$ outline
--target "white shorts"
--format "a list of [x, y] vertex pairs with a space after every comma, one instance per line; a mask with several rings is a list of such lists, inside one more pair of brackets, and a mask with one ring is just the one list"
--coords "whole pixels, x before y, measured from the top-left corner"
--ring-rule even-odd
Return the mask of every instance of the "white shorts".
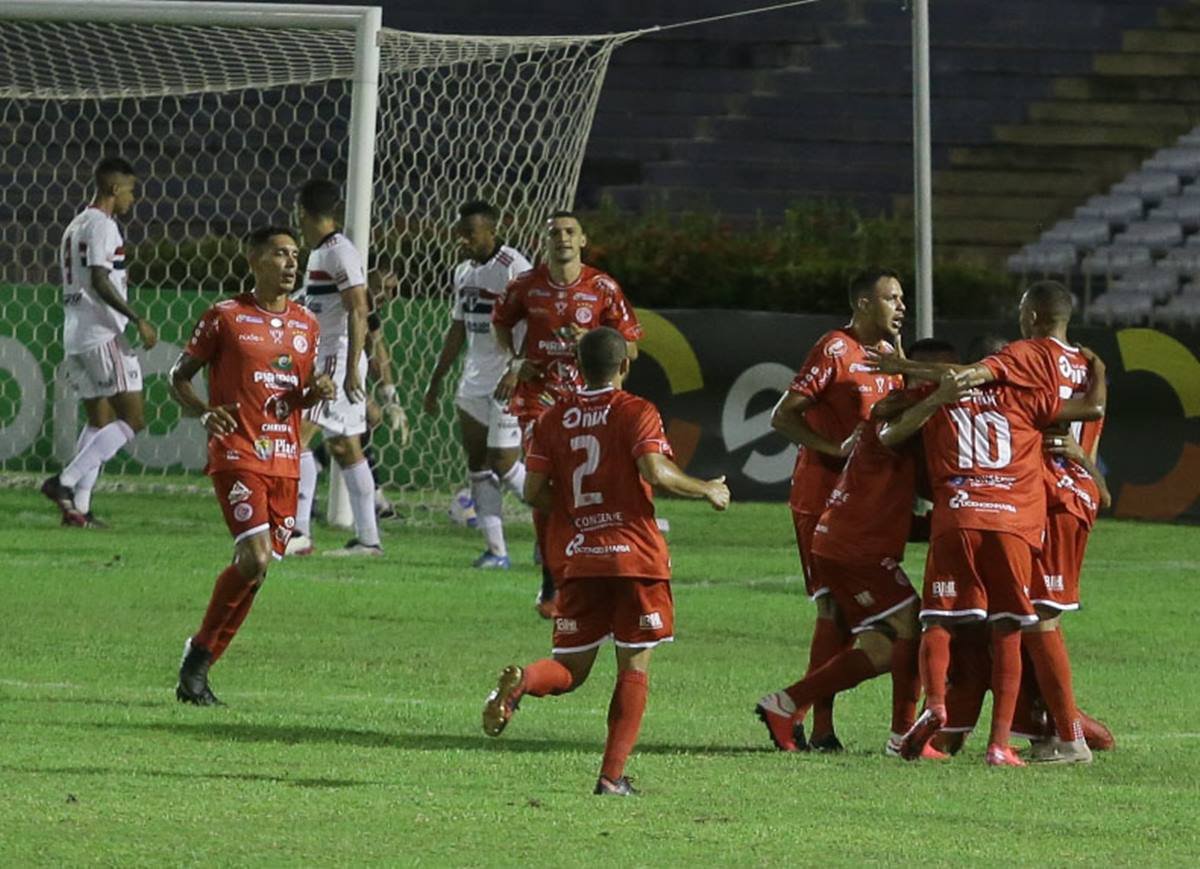
[[[308, 410], [307, 418], [322, 429], [326, 436], [356, 436], [366, 432], [366, 401], [350, 402], [346, 396], [343, 388], [346, 371], [346, 354], [342, 352], [319, 357], [313, 374], [329, 374], [337, 390], [337, 396], [332, 401], [322, 401]], [[360, 383], [365, 391], [368, 363], [364, 352], [360, 356], [358, 368]]]
[[119, 336], [108, 342], [81, 353], [66, 355], [66, 369], [68, 380], [83, 400], [112, 396], [121, 393], [142, 391], [142, 372], [137, 356], [123, 337]]
[[515, 449], [521, 445], [521, 434], [517, 418], [507, 412], [501, 404], [490, 396], [467, 396], [457, 395], [456, 406], [466, 414], [488, 428], [486, 447], [493, 449]]

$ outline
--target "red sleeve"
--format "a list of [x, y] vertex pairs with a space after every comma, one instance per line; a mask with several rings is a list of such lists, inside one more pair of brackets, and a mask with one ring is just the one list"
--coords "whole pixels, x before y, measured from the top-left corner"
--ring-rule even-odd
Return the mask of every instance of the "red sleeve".
[[187, 354], [206, 363], [211, 362], [216, 352], [220, 336], [221, 323], [219, 313], [214, 306], [204, 313], [197, 324], [185, 348]]
[[1047, 367], [1046, 358], [1031, 343], [1024, 341], [1016, 341], [1007, 345], [997, 353], [982, 360], [981, 364], [989, 369], [997, 381], [1025, 388], [1046, 388], [1057, 389], [1057, 379]]
[[527, 471], [545, 474], [551, 473], [552, 467], [549, 448], [547, 419], [552, 414], [544, 413], [534, 424], [525, 457], [525, 464]]
[[[814, 400], [818, 398], [835, 377], [844, 354], [845, 343], [837, 344], [840, 339], [830, 340], [822, 337], [813, 347], [789, 387], [789, 391]], [[838, 353], [839, 346], [844, 349]]]
[[1035, 388], [1024, 391], [1030, 406], [1031, 414], [1035, 427], [1044, 428], [1053, 424], [1061, 408], [1062, 401], [1056, 387], [1049, 388]]
[[509, 283], [503, 298], [494, 305], [492, 313], [492, 323], [502, 326], [512, 329], [519, 322], [526, 318], [524, 299], [525, 284], [518, 279]]
[[659, 453], [669, 458], [673, 458], [673, 452], [666, 436], [660, 414], [652, 404], [645, 402], [641, 407], [631, 429], [632, 454], [635, 459], [649, 453]]
[[633, 309], [629, 304], [620, 287], [615, 284], [608, 294], [605, 306], [600, 317], [600, 325], [608, 326], [617, 330], [628, 342], [635, 342], [641, 339], [644, 333]]

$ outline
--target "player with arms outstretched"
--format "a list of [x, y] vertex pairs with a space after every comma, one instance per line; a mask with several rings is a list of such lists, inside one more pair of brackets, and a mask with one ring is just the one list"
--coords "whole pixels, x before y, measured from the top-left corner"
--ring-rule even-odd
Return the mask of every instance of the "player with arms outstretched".
[[488, 203], [474, 200], [460, 207], [457, 231], [466, 259], [454, 268], [451, 322], [444, 336], [442, 348], [422, 402], [427, 415], [438, 413], [441, 382], [466, 344], [466, 357], [455, 399], [462, 442], [465, 451], [472, 492], [486, 549], [474, 562], [476, 568], [507, 569], [510, 565], [502, 518], [502, 501], [505, 490], [522, 497], [525, 469], [520, 457], [521, 435], [519, 422], [493, 394], [508, 364], [508, 351], [502, 350], [492, 332], [492, 312], [511, 282], [532, 267], [519, 251], [500, 242], [497, 236], [498, 211]]
[[562, 550], [563, 569], [553, 636], [553, 656], [526, 665], [505, 667], [483, 710], [483, 730], [497, 737], [508, 724], [523, 696], [559, 695], [575, 690], [587, 679], [599, 648], [611, 636], [616, 644], [618, 674], [608, 713], [608, 736], [595, 794], [625, 796], [634, 792], [623, 770], [636, 742], [646, 703], [649, 664], [653, 648], [673, 639], [674, 617], [667, 546], [656, 524], [651, 486], [684, 497], [707, 499], [717, 511], [726, 509], [730, 496], [723, 477], [706, 481], [687, 476], [673, 463], [660, 416], [652, 404], [619, 388], [629, 371], [626, 337], [611, 328], [590, 331], [579, 342], [578, 357], [587, 388], [563, 397], [535, 423], [527, 455], [526, 500], [552, 513], [544, 545]]
[[[494, 393], [517, 419], [526, 438], [533, 422], [551, 405], [573, 394], [582, 382], [576, 366], [576, 343], [583, 334], [602, 325], [614, 328], [626, 338], [629, 359], [637, 358], [637, 342], [643, 334], [635, 314], [614, 278], [582, 262], [582, 253], [588, 242], [578, 218], [570, 211], [559, 211], [550, 216], [546, 224], [547, 262], [522, 275], [510, 284], [502, 301], [494, 307], [492, 324], [497, 344], [511, 360], [507, 371], [501, 378]], [[543, 557], [543, 582], [538, 597], [538, 612], [548, 619], [553, 614], [555, 564], [550, 563], [542, 546], [545, 518], [535, 507], [534, 524]], [[527, 331], [518, 355], [513, 332], [523, 320]]]
[[83, 400], [88, 421], [79, 436], [74, 457], [62, 472], [44, 481], [40, 490], [60, 508], [63, 524], [82, 527], [103, 525], [91, 515], [91, 493], [102, 467], [145, 426], [141, 368], [138, 359], [122, 334], [128, 322], [134, 323], [144, 349], [152, 349], [158, 341], [156, 329], [129, 305], [124, 240], [115, 219], [129, 212], [135, 200], [137, 174], [125, 159], [111, 157], [103, 159], [94, 170], [96, 190], [91, 204], [65, 228], [59, 253], [63, 284], [65, 366], [69, 380]]
[[[186, 415], [198, 416], [208, 435], [207, 469], [234, 542], [234, 560], [218, 577], [199, 630], [186, 641], [176, 694], [179, 701], [203, 706], [219, 703], [208, 683], [208, 669], [221, 657], [249, 612], [255, 596], [264, 581], [271, 558], [282, 558], [294, 527], [299, 469], [301, 409], [333, 396], [335, 387], [328, 375], [313, 375], [321, 328], [311, 313], [289, 300], [298, 273], [298, 248], [290, 229], [267, 226], [250, 233], [245, 253], [254, 277], [254, 290], [214, 305], [200, 319], [186, 347], [171, 370], [171, 390]], [[196, 393], [190, 381], [207, 365], [209, 372], [209, 397], [206, 403]]]
[[[810, 674], [847, 647], [850, 636], [840, 623], [834, 599], [813, 575], [811, 547], [814, 530], [855, 440], [857, 427], [868, 419], [872, 405], [890, 391], [890, 379], [873, 370], [866, 355], [867, 347], [889, 353], [898, 342], [905, 312], [902, 289], [897, 273], [873, 267], [853, 277], [848, 294], [852, 314], [851, 323], [823, 335], [816, 343], [772, 413], [772, 427], [799, 446], [789, 502], [807, 591], [818, 609], [812, 637], [808, 670]], [[814, 703], [811, 741], [805, 741], [802, 728], [797, 725], [797, 748], [838, 751], [842, 746], [834, 731], [832, 696]]]

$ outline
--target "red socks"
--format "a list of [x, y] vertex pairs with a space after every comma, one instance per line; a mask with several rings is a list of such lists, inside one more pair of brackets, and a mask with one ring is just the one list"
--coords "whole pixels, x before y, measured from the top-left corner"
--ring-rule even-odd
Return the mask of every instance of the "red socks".
[[211, 657], [210, 664], [216, 662], [223, 654], [247, 616], [252, 606], [258, 591], [261, 587], [261, 583], [253, 583], [245, 587], [240, 597], [235, 603], [230, 617], [221, 627], [214, 645], [210, 647]]
[[[848, 690], [879, 673], [866, 653], [859, 649], [850, 649], [838, 655], [796, 683], [784, 690], [796, 705], [798, 711], [822, 697], [831, 697], [837, 693]], [[813, 733], [818, 732], [815, 715]], [[824, 733], [832, 732], [826, 729]]]
[[[821, 668], [846, 648], [849, 639], [843, 629], [832, 619], [818, 618], [815, 622], [811, 642], [809, 663], [805, 678], [807, 680]], [[816, 694], [805, 705], [813, 704], [813, 718], [812, 735], [825, 735], [833, 732], [833, 705], [834, 699], [832, 694]], [[797, 704], [798, 712], [802, 712], [801, 704]]]
[[940, 625], [931, 625], [922, 632], [919, 654], [919, 669], [921, 681], [926, 697], [926, 706], [936, 706], [944, 709], [946, 701], [946, 684], [950, 661], [950, 647], [951, 635], [947, 628]]
[[1045, 702], [1054, 720], [1056, 731], [1059, 738], [1066, 741], [1072, 741], [1083, 737], [1082, 723], [1074, 700], [1071, 669], [1064, 639], [1060, 630], [1048, 631], [1032, 631], [1022, 634], [1037, 676], [1037, 682]]
[[[193, 643], [206, 649], [213, 655], [213, 660], [219, 657], [218, 646], [223, 653], [247, 613], [253, 597], [251, 580], [243, 576], [234, 564], [230, 564], [217, 578], [201, 627], [193, 637]], [[222, 637], [223, 630], [228, 627], [228, 637]], [[244, 608], [239, 617], [238, 611]]]
[[916, 708], [920, 693], [919, 658], [919, 641], [915, 638], [898, 638], [893, 641], [891, 660], [892, 698], [892, 716], [891, 733], [905, 734], [915, 721]]
[[646, 672], [626, 669], [618, 674], [608, 713], [608, 734], [600, 774], [613, 781], [617, 780], [623, 775], [626, 762], [637, 740], [646, 704], [648, 689], [648, 678]]
[[989, 744], [1006, 747], [1010, 740], [1012, 720], [1020, 687], [1021, 673], [1021, 631], [1012, 626], [1002, 628], [992, 625], [992, 667], [991, 686], [993, 697], [993, 709]]
[[537, 697], [566, 693], [573, 689], [573, 677], [570, 670], [556, 660], [545, 658], [536, 661], [524, 667], [522, 679], [523, 684], [522, 693]]

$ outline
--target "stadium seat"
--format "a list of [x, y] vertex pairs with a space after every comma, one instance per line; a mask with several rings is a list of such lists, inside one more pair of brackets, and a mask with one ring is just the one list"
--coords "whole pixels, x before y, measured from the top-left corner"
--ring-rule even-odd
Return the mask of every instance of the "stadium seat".
[[1198, 127], [1180, 137], [1177, 142], [1178, 147], [1200, 148], [1200, 127]]
[[1183, 227], [1176, 221], [1148, 220], [1130, 224], [1125, 230], [1117, 235], [1113, 240], [1114, 245], [1142, 246], [1156, 253], [1164, 253], [1169, 249], [1183, 243], [1184, 234]]
[[1075, 212], [1075, 217], [1081, 219], [1102, 219], [1108, 222], [1110, 227], [1123, 227], [1131, 222], [1139, 220], [1144, 216], [1144, 206], [1140, 197], [1128, 195], [1101, 195], [1092, 197], [1083, 205], [1078, 207]]
[[1154, 313], [1155, 317], [1173, 325], [1185, 324], [1193, 327], [1200, 326], [1200, 286], [1196, 292], [1182, 294], [1170, 300], [1167, 305], [1156, 309]]
[[1157, 301], [1163, 301], [1176, 294], [1179, 287], [1179, 277], [1171, 271], [1153, 266], [1144, 266], [1127, 271], [1109, 284], [1109, 292], [1126, 295], [1146, 295]]
[[1179, 195], [1182, 187], [1179, 175], [1161, 172], [1134, 172], [1111, 188], [1111, 194], [1133, 195], [1139, 197], [1148, 204], [1157, 204], [1167, 197]]
[[1086, 313], [1091, 309], [1093, 290], [1093, 280], [1098, 277], [1104, 278], [1110, 284], [1114, 277], [1136, 268], [1150, 266], [1152, 262], [1151, 252], [1145, 246], [1114, 245], [1098, 248], [1087, 255], [1080, 264], [1080, 270], [1084, 276], [1084, 309]]
[[1168, 271], [1178, 276], [1200, 276], [1200, 245], [1186, 245], [1168, 250], [1165, 257], [1157, 263], [1157, 267], [1163, 270]]
[[1101, 219], [1074, 219], [1061, 221], [1044, 233], [1041, 240], [1046, 242], [1071, 244], [1078, 249], [1091, 250], [1108, 243], [1111, 237], [1108, 221]]
[[1133, 325], [1144, 321], [1152, 323], [1154, 312], [1154, 299], [1148, 295], [1137, 293], [1132, 294], [1108, 292], [1094, 300], [1087, 312], [1087, 319], [1092, 322], [1102, 322], [1110, 326], [1117, 325]]
[[1163, 149], [1144, 162], [1141, 168], [1147, 172], [1162, 172], [1176, 175], [1182, 178], [1195, 179], [1200, 176], [1200, 146], [1195, 147], [1179, 147]]
[[1186, 230], [1194, 231], [1200, 228], [1200, 196], [1184, 196], [1167, 198], [1159, 205], [1151, 210], [1147, 218], [1150, 221], [1170, 221], [1178, 223]]
[[1071, 244], [1059, 244], [1039, 242], [1025, 247], [1019, 252], [1009, 257], [1007, 261], [1007, 268], [1010, 273], [1024, 276], [1035, 273], [1045, 275], [1057, 274], [1066, 275], [1072, 271], [1078, 259], [1075, 247]]

